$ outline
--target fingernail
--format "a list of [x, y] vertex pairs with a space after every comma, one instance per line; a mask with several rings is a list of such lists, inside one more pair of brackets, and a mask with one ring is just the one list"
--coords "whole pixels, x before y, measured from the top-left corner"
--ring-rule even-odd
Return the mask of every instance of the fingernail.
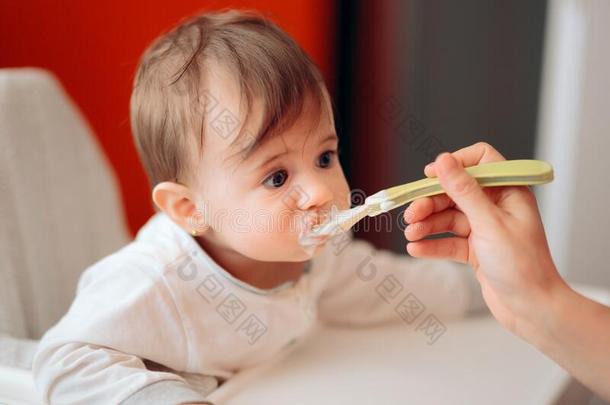
[[444, 164], [439, 166], [437, 170], [438, 172], [439, 170], [440, 174], [444, 174], [453, 169], [456, 167], [456, 162], [454, 158], [452, 157], [450, 153], [444, 153], [439, 156], [439, 157], [446, 154], [448, 158], [443, 158], [447, 161]]
[[449, 152], [442, 152], [438, 154], [434, 161], [435, 162], [437, 162], [441, 156]]
[[453, 168], [457, 166], [456, 161], [450, 153], [447, 153], [447, 158], [448, 156], [447, 162], [447, 166], [451, 168]]
[[410, 207], [406, 209], [404, 213], [404, 218], [407, 223], [410, 223], [412, 220], [414, 215]]

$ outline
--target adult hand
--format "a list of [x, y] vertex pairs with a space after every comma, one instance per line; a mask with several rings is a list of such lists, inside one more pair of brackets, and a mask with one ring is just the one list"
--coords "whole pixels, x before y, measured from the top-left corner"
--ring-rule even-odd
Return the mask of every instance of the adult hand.
[[[488, 144], [479, 143], [452, 153], [441, 154], [432, 165], [425, 167], [426, 176], [437, 176], [446, 194], [415, 200], [405, 212], [405, 219], [409, 224], [404, 235], [412, 242], [407, 245], [408, 252], [415, 257], [444, 258], [471, 264], [481, 285], [483, 296], [492, 313], [501, 324], [538, 348], [603, 397], [610, 401], [610, 309], [573, 291], [558, 274], [551, 256], [534, 195], [527, 186], [482, 188], [463, 168], [483, 163], [504, 160], [503, 156]], [[425, 236], [451, 231], [454, 237], [422, 241]]]
[[[518, 321], [522, 312], [530, 310], [531, 301], [541, 301], [562, 281], [553, 264], [534, 195], [528, 187], [491, 187], [482, 189], [474, 179], [462, 168], [484, 163], [505, 160], [501, 154], [488, 144], [478, 143], [452, 153], [441, 154], [434, 163], [426, 167], [425, 174], [429, 177], [438, 177], [447, 194], [424, 198], [414, 201], [405, 212], [405, 220], [410, 224], [405, 231], [406, 238], [412, 242], [407, 245], [408, 252], [415, 257], [444, 258], [471, 264], [482, 289], [483, 296], [493, 315], [506, 327], [517, 334], [522, 335]], [[456, 236], [448, 238], [420, 240], [428, 235], [449, 231]]]

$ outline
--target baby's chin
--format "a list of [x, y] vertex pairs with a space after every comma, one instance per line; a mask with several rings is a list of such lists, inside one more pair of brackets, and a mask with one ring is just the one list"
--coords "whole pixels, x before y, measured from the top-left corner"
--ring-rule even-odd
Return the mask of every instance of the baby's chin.
[[323, 242], [319, 242], [306, 244], [301, 244], [295, 236], [294, 240], [286, 234], [286, 240], [282, 241], [285, 243], [277, 243], [270, 246], [265, 244], [259, 245], [253, 250], [253, 244], [249, 244], [247, 248], [243, 250], [236, 246], [234, 248], [243, 255], [257, 261], [274, 262], [301, 262], [309, 260], [320, 255], [329, 244], [329, 240]]
[[297, 243], [293, 249], [285, 249], [286, 255], [281, 257], [275, 257], [272, 261], [296, 262], [300, 262], [307, 261], [322, 254], [328, 243], [317, 244], [313, 245], [302, 246]]
[[323, 243], [306, 245], [300, 245], [301, 260], [308, 260], [318, 256], [322, 253], [327, 246], [328, 242]]

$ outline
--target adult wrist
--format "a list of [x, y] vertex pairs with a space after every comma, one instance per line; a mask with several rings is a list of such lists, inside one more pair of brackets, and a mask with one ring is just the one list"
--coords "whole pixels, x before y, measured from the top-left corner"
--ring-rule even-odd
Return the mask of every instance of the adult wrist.
[[552, 270], [544, 274], [552, 274], [547, 286], [536, 291], [530, 298], [517, 317], [517, 335], [530, 343], [542, 351], [547, 353], [554, 350], [553, 348], [558, 344], [560, 336], [559, 331], [566, 318], [570, 319], [573, 308], [572, 299], [575, 293], [556, 271], [553, 264]]

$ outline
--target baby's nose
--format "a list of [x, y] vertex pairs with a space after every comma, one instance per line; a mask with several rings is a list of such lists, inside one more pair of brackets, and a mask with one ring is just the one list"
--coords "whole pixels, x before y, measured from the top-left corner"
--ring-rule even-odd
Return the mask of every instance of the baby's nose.
[[298, 201], [298, 207], [303, 210], [320, 210], [325, 208], [333, 199], [333, 191], [328, 185], [321, 181], [313, 181], [302, 186], [303, 195]]

